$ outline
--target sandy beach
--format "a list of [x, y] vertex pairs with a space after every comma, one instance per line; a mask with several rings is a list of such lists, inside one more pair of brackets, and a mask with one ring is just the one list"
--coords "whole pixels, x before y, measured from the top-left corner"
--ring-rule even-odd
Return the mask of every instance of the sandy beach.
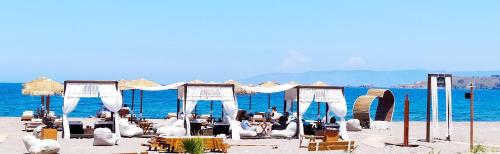
[[[427, 143], [419, 141], [425, 137], [425, 122], [412, 122], [410, 128], [410, 143], [420, 146], [413, 148], [404, 148], [391, 145], [392, 144], [402, 143], [403, 129], [403, 122], [393, 122], [391, 130], [364, 130], [360, 132], [350, 132], [350, 137], [356, 141], [356, 148], [353, 153], [436, 153], [465, 153], [468, 151], [469, 131], [469, 122], [454, 122], [454, 134], [451, 141], [437, 141], [434, 143]], [[308, 152], [306, 147], [299, 148], [299, 139], [294, 139], [290, 140], [284, 139], [245, 139], [237, 141], [229, 139], [227, 141], [231, 146], [228, 153], [329, 153], [343, 153], [343, 151], [313, 152]], [[61, 132], [59, 132], [59, 137], [58, 141], [62, 147], [60, 153], [64, 154], [69, 153], [119, 153], [142, 152], [147, 150], [147, 147], [141, 146], [141, 144], [147, 142], [148, 138], [122, 138], [118, 146], [106, 147], [108, 146], [92, 146], [93, 139], [73, 139], [67, 140], [61, 139]], [[31, 134], [31, 132], [25, 132], [23, 124], [18, 117], [2, 117], [0, 128], [0, 153], [27, 153], [22, 141], [22, 137], [27, 134]], [[481, 144], [492, 148], [489, 149], [500, 149], [500, 138], [498, 134], [500, 131], [500, 122], [475, 122], [475, 140], [476, 144]], [[98, 119], [82, 118], [71, 118], [71, 120], [79, 120], [84, 122], [84, 125], [90, 125]], [[277, 149], [264, 145], [278, 145]], [[244, 146], [252, 144], [262, 145], [264, 146]], [[444, 126], [442, 126], [442, 130], [444, 133]], [[152, 121], [161, 121], [156, 119]], [[148, 153], [157, 153], [151, 151]]]

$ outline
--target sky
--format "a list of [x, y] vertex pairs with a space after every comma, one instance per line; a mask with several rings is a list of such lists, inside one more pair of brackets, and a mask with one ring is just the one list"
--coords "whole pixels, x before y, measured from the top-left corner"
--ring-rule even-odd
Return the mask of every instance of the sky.
[[398, 70], [415, 69], [455, 71], [500, 70], [500, 1], [493, 0], [475, 1], [450, 0], [446, 1], [390, 1], [386, 0], [374, 1], [195, 1], [102, 1], [98, 0], [72, 1], [0, 1], [0, 82], [25, 82], [40, 76], [46, 76], [61, 81], [73, 79], [111, 80], [144, 78], [164, 83], [197, 79], [220, 81], [231, 79], [242, 79], [261, 74], [278, 72], [285, 73], [332, 70]]

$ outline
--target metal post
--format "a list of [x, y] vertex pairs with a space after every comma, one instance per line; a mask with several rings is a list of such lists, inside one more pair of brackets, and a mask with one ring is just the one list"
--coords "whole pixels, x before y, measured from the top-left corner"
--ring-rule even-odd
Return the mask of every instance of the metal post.
[[271, 99], [271, 95], [269, 92], [268, 97], [268, 112], [270, 112], [270, 103]]
[[325, 117], [326, 121], [325, 123], [328, 124], [329, 122], [330, 117], [329, 116], [329, 108], [328, 103], [325, 103], [325, 115], [326, 119]]
[[404, 147], [408, 147], [409, 145], [409, 100], [408, 93], [406, 96], [404, 110], [404, 138], [403, 145]]
[[429, 73], [428, 77], [428, 81], [427, 96], [427, 109], [426, 130], [426, 137], [425, 141], [427, 142], [431, 142], [430, 132], [430, 128], [431, 110], [430, 105], [431, 107], [431, 76]]
[[[40, 113], [44, 113], [45, 100], [45, 96], [41, 96], [41, 106], [40, 110], [41, 108]], [[40, 114], [42, 115], [37, 115], [40, 117], [44, 117], [44, 114]]]
[[286, 100], [284, 100], [283, 107], [283, 113], [287, 112], [286, 111], [286, 102], [287, 104]]
[[176, 113], [178, 120], [180, 117], [179, 118], [180, 107], [180, 100], [181, 99], [177, 98], [177, 113]]
[[47, 95], [46, 98], [46, 111], [47, 117], [48, 117], [50, 110], [50, 95]]
[[210, 104], [210, 119], [213, 120], [213, 102], [211, 99]]
[[187, 84], [185, 84], [184, 87], [184, 102], [183, 107], [184, 123], [184, 127], [186, 130], [186, 135], [189, 135], [190, 134], [190, 130], [187, 130], [187, 121], [189, 121], [189, 119], [187, 118], [189, 118], [187, 114], [186, 116], [186, 112], [187, 96]]
[[320, 104], [321, 103], [317, 102], [317, 115], [318, 121], [321, 121], [320, 114]]

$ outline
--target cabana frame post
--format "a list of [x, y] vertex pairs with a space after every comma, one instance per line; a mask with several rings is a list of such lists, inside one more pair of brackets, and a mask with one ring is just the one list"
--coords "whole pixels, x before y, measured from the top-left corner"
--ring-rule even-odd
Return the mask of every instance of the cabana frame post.
[[[446, 82], [444, 86], [444, 87], [450, 86], [451, 90], [453, 85], [453, 78], [452, 74], [428, 74], [427, 91], [427, 100], [426, 129], [426, 136], [425, 141], [428, 142], [433, 142], [434, 138], [435, 137], [431, 137], [431, 113], [433, 113], [433, 111], [431, 111], [432, 105], [433, 94], [432, 93], [432, 78], [436, 78], [437, 82], [439, 82], [439, 78], [445, 78], [443, 79], [449, 78], [450, 80], [450, 85], [446, 85]], [[449, 103], [447, 98], [446, 106], [446, 110], [447, 114], [446, 113], [447, 125], [447, 133], [446, 140], [450, 141], [451, 139], [451, 133], [452, 115], [451, 111], [452, 100], [449, 100]], [[436, 88], [443, 87], [443, 86], [438, 83], [436, 83]], [[447, 91], [445, 95], [449, 95], [450, 99], [451, 99], [452, 92], [448, 93]], [[437, 105], [436, 108], [437, 110]], [[436, 121], [437, 122], [440, 120]]]

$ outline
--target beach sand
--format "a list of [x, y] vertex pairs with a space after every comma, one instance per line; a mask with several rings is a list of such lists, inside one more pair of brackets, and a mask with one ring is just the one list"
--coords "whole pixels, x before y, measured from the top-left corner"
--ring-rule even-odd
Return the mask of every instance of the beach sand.
[[[385, 143], [402, 143], [403, 129], [403, 122], [392, 122], [392, 130], [364, 130], [360, 132], [349, 132], [350, 138], [356, 141], [356, 150], [352, 153], [370, 153], [370, 154], [383, 153], [467, 153], [469, 145], [469, 122], [454, 122], [454, 134], [451, 141], [437, 141], [433, 143], [429, 143], [418, 141], [425, 138], [425, 122], [411, 122], [410, 129], [410, 143], [421, 146], [413, 148], [406, 148], [389, 145]], [[245, 139], [237, 141], [229, 139], [227, 141], [231, 146], [228, 153], [254, 153], [258, 154], [289, 153], [345, 153], [341, 151], [315, 152], [308, 152], [306, 148], [299, 148], [299, 139], [294, 139], [290, 140], [286, 139], [269, 139], [249, 140]], [[60, 153], [64, 154], [71, 153], [80, 153], [84, 154], [89, 153], [125, 153], [146, 151], [147, 147], [140, 146], [141, 144], [147, 142], [148, 138], [121, 138], [119, 146], [92, 146], [93, 139], [75, 139], [65, 140], [60, 138], [62, 133], [60, 131], [58, 141], [62, 147]], [[31, 134], [31, 132], [25, 132], [23, 124], [18, 117], [2, 117], [0, 120], [0, 153], [27, 153], [21, 138], [27, 134]], [[496, 148], [500, 153], [500, 122], [475, 122], [475, 138], [476, 144], [480, 144]], [[98, 119], [86, 118], [70, 118], [70, 120], [79, 120], [84, 122], [84, 125], [90, 125]], [[270, 145], [277, 145], [278, 149], [274, 149], [270, 146], [237, 146], [240, 145], [249, 145], [247, 144]], [[445, 124], [441, 123], [441, 133], [444, 139]], [[148, 152], [152, 154], [157, 152]], [[307, 142], [302, 145], [307, 145]]]

